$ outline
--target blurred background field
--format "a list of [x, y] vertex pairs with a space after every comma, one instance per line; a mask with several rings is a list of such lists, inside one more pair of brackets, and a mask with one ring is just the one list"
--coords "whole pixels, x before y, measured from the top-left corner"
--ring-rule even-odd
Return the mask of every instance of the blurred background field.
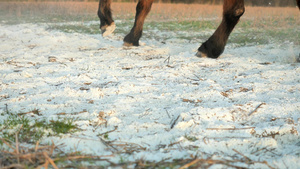
[[[98, 2], [58, 1], [31, 1], [27, 2], [23, 1], [0, 1], [0, 24], [7, 24], [36, 23], [46, 23], [50, 29], [60, 30], [71, 33], [73, 32], [93, 34], [99, 34], [99, 20], [97, 16]], [[157, 40], [163, 42], [171, 38], [176, 38], [185, 39], [201, 43], [203, 40], [208, 38], [218, 26], [222, 18], [222, 5], [210, 5], [207, 1], [205, 4], [161, 3], [153, 3], [152, 10], [145, 21], [143, 38], [152, 38]], [[233, 43], [239, 46], [273, 43], [288, 43], [296, 45], [300, 45], [300, 26], [299, 9], [293, 5], [292, 0], [282, 6], [293, 6], [289, 7], [256, 6], [254, 7], [249, 4], [246, 7], [246, 11], [229, 40], [229, 43]], [[114, 2], [112, 4], [113, 16], [117, 24], [116, 34], [124, 37], [130, 30], [134, 21], [136, 3], [132, 2]], [[214, 4], [219, 4], [219, 1], [208, 1]], [[167, 34], [163, 32], [172, 32], [172, 34]]]

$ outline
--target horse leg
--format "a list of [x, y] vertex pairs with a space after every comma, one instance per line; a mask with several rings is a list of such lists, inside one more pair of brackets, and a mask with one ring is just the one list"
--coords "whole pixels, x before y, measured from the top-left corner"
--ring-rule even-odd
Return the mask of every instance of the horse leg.
[[115, 27], [114, 20], [112, 18], [111, 7], [110, 9], [111, 4], [111, 0], [101, 0], [99, 1], [98, 16], [100, 20], [100, 27], [102, 34], [102, 36], [106, 36], [110, 34], [114, 31], [116, 26]]
[[134, 25], [129, 34], [125, 36], [124, 41], [124, 45], [127, 46], [139, 46], [139, 39], [141, 38], [143, 29], [143, 25], [146, 17], [149, 12], [150, 12], [152, 4], [154, 0], [139, 0], [139, 1], [136, 8], [136, 13]]
[[238, 23], [239, 19], [243, 14], [245, 10], [244, 5], [244, 0], [224, 0], [223, 7], [223, 18], [221, 23], [217, 29], [211, 37], [198, 48], [198, 52], [196, 56], [201, 57], [218, 58], [223, 52], [229, 36], [232, 31], [237, 23]]
[[297, 0], [297, 4], [300, 11], [300, 0]]

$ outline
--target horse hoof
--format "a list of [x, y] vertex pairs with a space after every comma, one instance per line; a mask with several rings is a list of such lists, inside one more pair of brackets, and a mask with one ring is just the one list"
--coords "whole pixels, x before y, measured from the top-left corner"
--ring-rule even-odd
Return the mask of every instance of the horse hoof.
[[128, 47], [134, 46], [133, 45], [133, 43], [124, 42], [123, 45], [123, 46]]
[[208, 55], [202, 52], [199, 51], [194, 55], [200, 58], [206, 58], [207, 56]]
[[116, 27], [115, 23], [113, 22], [114, 23], [110, 23], [112, 24], [108, 26], [106, 25], [102, 27], [101, 26], [102, 36], [105, 37], [113, 33]]

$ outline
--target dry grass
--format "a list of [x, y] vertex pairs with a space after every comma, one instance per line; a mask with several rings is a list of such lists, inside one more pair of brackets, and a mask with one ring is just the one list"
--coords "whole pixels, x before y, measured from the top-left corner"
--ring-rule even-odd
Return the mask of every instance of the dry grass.
[[17, 24], [15, 23], [32, 22], [52, 22], [73, 21], [71, 20], [80, 21], [93, 20], [97, 19], [97, 3], [91, 3], [69, 2], [0, 2], [0, 20], [10, 23]]
[[[16, 142], [14, 143], [5, 140], [0, 138], [6, 146], [10, 148], [10, 151], [4, 150], [0, 151], [0, 167], [3, 169], [12, 169], [35, 168], [39, 169], [42, 168], [48, 168], [48, 167], [57, 169], [60, 168], [106, 168], [106, 167], [93, 164], [93, 163], [101, 161], [105, 161], [110, 167], [121, 168], [178, 168], [182, 169], [189, 168], [208, 168], [212, 166], [220, 166], [234, 168], [238, 169], [243, 167], [239, 166], [242, 164], [247, 166], [252, 165], [258, 164], [262, 164], [269, 168], [274, 169], [265, 161], [256, 161], [252, 160], [237, 150], [233, 149], [236, 153], [240, 155], [240, 158], [233, 157], [231, 158], [235, 160], [221, 159], [215, 159], [212, 157], [205, 159], [197, 157], [193, 157], [189, 159], [182, 159], [174, 160], [170, 162], [164, 160], [159, 162], [153, 162], [145, 161], [141, 159], [134, 162], [126, 162], [114, 163], [108, 160], [109, 158], [115, 155], [98, 156], [88, 155], [82, 155], [77, 152], [67, 154], [60, 149], [64, 145], [56, 145], [52, 141], [52, 145], [47, 145], [41, 146], [38, 141], [35, 145], [29, 146], [22, 146], [22, 143], [18, 143], [18, 134], [16, 134]], [[128, 144], [126, 143], [118, 145], [108, 142], [109, 146], [118, 150], [116, 147], [121, 148], [124, 153], [132, 153], [141, 149], [143, 149], [142, 146]], [[83, 165], [79, 162], [87, 162], [92, 163], [89, 165], [85, 164]], [[131, 149], [134, 147], [135, 151]]]
[[112, 155], [102, 156], [82, 155], [78, 152], [71, 153], [67, 154], [60, 149], [64, 145], [56, 145], [53, 141], [51, 145], [40, 145], [38, 141], [34, 146], [24, 146], [24, 144], [18, 142], [18, 136], [16, 133], [16, 142], [14, 143], [5, 140], [0, 138], [6, 146], [10, 148], [9, 150], [2, 150], [0, 153], [0, 168], [4, 169], [8, 169], [35, 168], [39, 169], [40, 168], [47, 168], [52, 166], [52, 168], [58, 168], [58, 163], [62, 164], [65, 167], [77, 168], [80, 166], [77, 164], [73, 164], [69, 162], [74, 161], [78, 162], [81, 161], [86, 161], [90, 160], [94, 162], [97, 161], [105, 161], [109, 162], [108, 158], [114, 156]]
[[25, 14], [37, 15], [38, 14], [46, 14], [50, 15], [55, 13], [56, 14], [65, 15], [63, 14], [70, 15], [75, 15], [92, 14], [96, 14], [92, 11], [95, 11], [97, 8], [97, 4], [95, 3], [79, 2], [0, 2], [1, 6], [1, 11], [4, 11], [8, 12], [7, 15], [16, 15], [21, 17]]

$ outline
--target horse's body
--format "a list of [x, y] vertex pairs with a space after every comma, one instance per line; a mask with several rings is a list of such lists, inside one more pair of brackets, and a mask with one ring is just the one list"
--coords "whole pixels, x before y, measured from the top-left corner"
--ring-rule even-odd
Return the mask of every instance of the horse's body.
[[[224, 50], [227, 41], [230, 34], [239, 20], [239, 19], [243, 14], [245, 10], [244, 4], [244, 0], [224, 0], [223, 7], [223, 18], [221, 23], [212, 36], [198, 48], [197, 56], [206, 56], [212, 58], [217, 58], [221, 55]], [[139, 0], [136, 9], [136, 13], [134, 25], [129, 34], [125, 36], [124, 41], [124, 45], [129, 46], [139, 46], [139, 40], [142, 35], [143, 26], [146, 16], [150, 12], [152, 4], [154, 0]], [[111, 4], [111, 0], [100, 0], [99, 4], [98, 15], [100, 19], [100, 28], [104, 36], [109, 34], [113, 32], [115, 28], [115, 25], [113, 20], [110, 6]], [[300, 10], [300, 0], [296, 0], [299, 8]]]

